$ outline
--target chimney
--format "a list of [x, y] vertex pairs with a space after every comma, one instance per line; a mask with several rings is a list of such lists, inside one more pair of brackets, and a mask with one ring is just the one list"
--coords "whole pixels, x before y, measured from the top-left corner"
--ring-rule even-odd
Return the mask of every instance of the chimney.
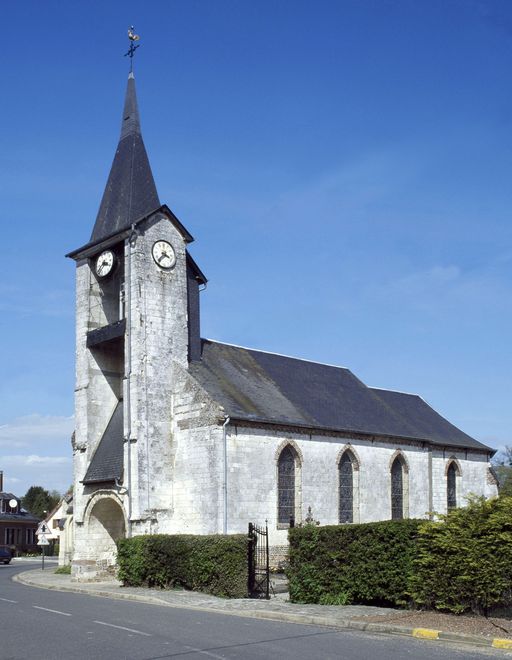
[[0, 471], [0, 492], [3, 492], [3, 471]]

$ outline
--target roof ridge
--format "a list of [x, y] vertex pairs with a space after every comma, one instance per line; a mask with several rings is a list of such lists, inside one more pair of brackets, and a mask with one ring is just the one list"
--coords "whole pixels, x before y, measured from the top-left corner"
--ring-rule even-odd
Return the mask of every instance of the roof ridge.
[[421, 398], [423, 398], [419, 394], [412, 392], [408, 392], [400, 390], [396, 390], [396, 389], [373, 386], [368, 385], [369, 389], [376, 390], [392, 392], [396, 393], [403, 394], [410, 396], [415, 396]]
[[312, 360], [305, 358], [300, 358], [272, 351], [268, 351], [263, 349], [258, 349], [249, 347], [227, 342], [223, 342], [209, 338], [203, 338], [203, 341], [239, 348], [250, 351], [268, 354], [303, 362], [340, 369], [352, 372], [348, 367]]

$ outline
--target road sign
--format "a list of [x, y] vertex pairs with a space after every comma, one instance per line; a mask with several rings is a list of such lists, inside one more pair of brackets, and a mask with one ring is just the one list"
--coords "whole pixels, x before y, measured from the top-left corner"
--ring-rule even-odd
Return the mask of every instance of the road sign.
[[38, 541], [37, 545], [42, 546], [50, 545], [49, 541], [48, 540], [44, 534], [39, 534]]
[[38, 526], [36, 533], [37, 535], [46, 534], [51, 534], [51, 530], [50, 529], [45, 521], [41, 521]]

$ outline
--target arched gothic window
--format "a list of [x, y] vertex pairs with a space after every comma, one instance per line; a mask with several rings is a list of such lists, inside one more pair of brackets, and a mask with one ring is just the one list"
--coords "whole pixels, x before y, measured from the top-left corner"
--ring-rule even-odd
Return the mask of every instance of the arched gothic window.
[[403, 519], [404, 515], [404, 470], [402, 462], [398, 456], [394, 461], [391, 468], [391, 516], [393, 520]]
[[353, 497], [354, 486], [353, 459], [349, 451], [345, 451], [342, 456], [338, 464], [339, 480], [339, 523], [352, 523], [354, 506]]
[[278, 524], [289, 524], [291, 519], [295, 520], [296, 459], [295, 453], [291, 446], [287, 445], [280, 454], [278, 461]]
[[447, 507], [448, 511], [449, 511], [457, 507], [456, 477], [457, 479], [457, 469], [456, 465], [453, 461], [448, 467], [447, 472]]

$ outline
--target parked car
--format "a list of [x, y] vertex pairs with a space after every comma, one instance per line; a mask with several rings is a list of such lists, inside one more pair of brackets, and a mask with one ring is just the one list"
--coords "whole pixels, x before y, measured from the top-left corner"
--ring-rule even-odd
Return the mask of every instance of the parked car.
[[12, 555], [10, 547], [6, 546], [0, 546], [0, 563], [9, 564], [12, 558]]

